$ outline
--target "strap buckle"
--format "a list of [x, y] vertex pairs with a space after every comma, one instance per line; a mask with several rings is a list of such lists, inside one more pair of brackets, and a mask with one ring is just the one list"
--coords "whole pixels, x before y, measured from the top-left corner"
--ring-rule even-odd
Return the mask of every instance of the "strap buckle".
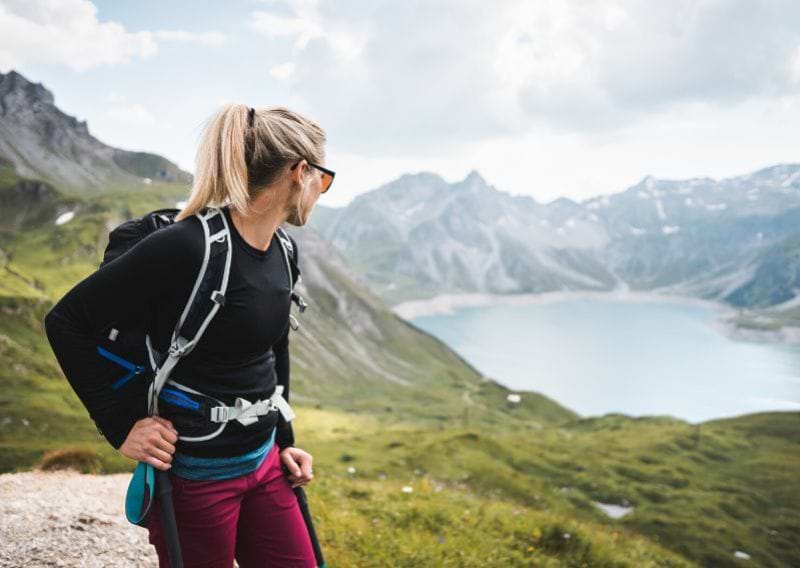
[[215, 407], [212, 407], [210, 411], [210, 421], [217, 423], [227, 422], [229, 419], [229, 407], [225, 406], [219, 406]]

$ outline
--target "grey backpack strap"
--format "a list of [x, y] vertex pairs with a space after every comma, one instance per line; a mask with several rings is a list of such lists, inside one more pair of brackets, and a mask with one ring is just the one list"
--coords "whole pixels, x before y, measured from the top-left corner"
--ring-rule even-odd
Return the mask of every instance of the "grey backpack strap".
[[148, 393], [148, 407], [150, 416], [158, 415], [158, 396], [181, 357], [191, 352], [200, 340], [207, 327], [219, 309], [225, 302], [225, 294], [227, 290], [232, 254], [230, 230], [225, 216], [219, 207], [207, 207], [205, 211], [196, 213], [202, 224], [205, 238], [205, 252], [203, 261], [191, 294], [173, 332], [168, 352], [160, 357], [154, 357], [149, 335], [146, 339], [152, 365], [155, 361], [155, 376]]
[[[302, 296], [294, 291], [296, 284], [300, 282], [302, 277], [297, 264], [294, 246], [289, 236], [282, 227], [278, 227], [276, 231], [282, 250], [289, 278], [291, 299], [297, 304], [301, 313], [305, 311], [307, 304]], [[290, 313], [289, 317], [291, 329], [298, 330], [299, 324], [294, 316]]]
[[283, 228], [278, 227], [276, 233], [282, 246], [282, 251], [289, 276], [290, 290], [293, 290], [295, 285], [292, 265], [290, 261], [290, 257], [294, 260], [294, 247], [292, 242], [288, 235]]

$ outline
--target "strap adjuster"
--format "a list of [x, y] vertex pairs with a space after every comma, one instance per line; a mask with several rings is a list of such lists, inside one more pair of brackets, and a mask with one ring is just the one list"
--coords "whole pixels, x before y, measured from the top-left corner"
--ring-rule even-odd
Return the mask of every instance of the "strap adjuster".
[[210, 420], [216, 423], [227, 422], [229, 418], [229, 408], [225, 406], [218, 406], [216, 407], [212, 407], [210, 413]]

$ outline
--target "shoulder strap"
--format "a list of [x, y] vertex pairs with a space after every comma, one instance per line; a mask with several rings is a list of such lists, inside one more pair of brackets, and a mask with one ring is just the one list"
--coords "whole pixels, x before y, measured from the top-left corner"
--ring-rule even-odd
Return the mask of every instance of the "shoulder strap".
[[204, 232], [205, 252], [203, 261], [190, 296], [178, 321], [173, 332], [168, 352], [158, 358], [154, 357], [149, 335], [145, 338], [150, 358], [156, 374], [148, 394], [148, 407], [151, 416], [158, 414], [158, 397], [170, 374], [180, 358], [191, 352], [200, 340], [204, 332], [220, 307], [224, 306], [233, 249], [230, 245], [230, 229], [225, 216], [219, 208], [209, 207], [195, 214], [201, 222]]
[[290, 289], [294, 289], [295, 284], [299, 281], [299, 269], [297, 265], [294, 246], [288, 234], [282, 227], [278, 227], [276, 233], [280, 242], [281, 243], [290, 281]]
[[[280, 241], [283, 254], [289, 275], [291, 295], [292, 301], [296, 303], [301, 313], [305, 311], [307, 304], [302, 296], [294, 291], [296, 284], [300, 282], [302, 277], [297, 260], [296, 251], [291, 239], [288, 234], [282, 227], [278, 227], [276, 233]], [[296, 318], [290, 314], [290, 325], [296, 331], [299, 327]]]

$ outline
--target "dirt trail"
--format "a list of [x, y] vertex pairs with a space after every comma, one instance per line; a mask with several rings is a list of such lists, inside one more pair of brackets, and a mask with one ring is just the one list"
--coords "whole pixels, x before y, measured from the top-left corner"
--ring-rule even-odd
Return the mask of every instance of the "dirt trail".
[[124, 498], [131, 475], [123, 474], [99, 476], [82, 474], [72, 471], [43, 472], [32, 471], [12, 474], [0, 474], [0, 567], [74, 566], [79, 567], [158, 567], [155, 549], [149, 544], [147, 530], [127, 522], [124, 513]]

